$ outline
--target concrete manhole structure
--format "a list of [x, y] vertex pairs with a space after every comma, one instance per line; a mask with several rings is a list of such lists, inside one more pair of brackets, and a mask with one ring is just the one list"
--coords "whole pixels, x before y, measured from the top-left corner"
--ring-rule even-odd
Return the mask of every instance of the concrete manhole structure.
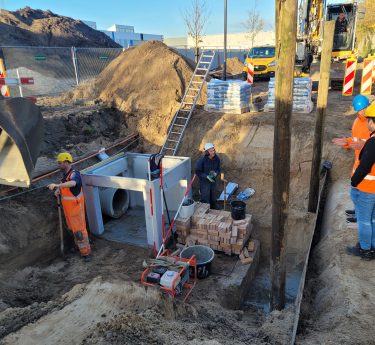
[[[166, 199], [162, 201], [163, 197], [159, 179], [149, 180], [148, 171], [149, 154], [126, 153], [104, 161], [87, 169], [82, 172], [82, 178], [89, 224], [91, 233], [112, 240], [147, 247], [161, 247], [164, 228], [162, 222], [163, 207], [169, 211], [171, 215], [175, 213], [184, 196], [185, 191], [191, 180], [191, 158], [167, 156], [163, 158], [163, 188]], [[116, 219], [104, 222], [103, 214]]]

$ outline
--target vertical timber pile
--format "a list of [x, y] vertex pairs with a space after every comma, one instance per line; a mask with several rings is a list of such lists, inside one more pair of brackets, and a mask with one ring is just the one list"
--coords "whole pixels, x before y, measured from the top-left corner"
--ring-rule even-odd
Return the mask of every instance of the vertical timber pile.
[[322, 150], [322, 140], [328, 97], [329, 80], [330, 74], [331, 58], [333, 43], [335, 23], [334, 21], [325, 22], [324, 29], [324, 37], [321, 56], [320, 77], [319, 81], [317, 105], [317, 114], [315, 128], [313, 150], [313, 154], [311, 171], [308, 210], [310, 212], [316, 212], [319, 192], [320, 169]]
[[276, 309], [280, 310], [284, 308], [285, 304], [285, 281], [286, 277], [285, 256], [285, 247], [284, 230], [288, 212], [289, 194], [291, 133], [290, 124], [292, 111], [293, 93], [293, 83], [296, 43], [297, 19], [297, 0], [276, 0], [276, 57], [275, 106], [274, 141], [273, 158], [273, 183], [272, 206], [272, 236], [270, 270], [271, 272], [271, 287], [270, 306], [272, 310]]

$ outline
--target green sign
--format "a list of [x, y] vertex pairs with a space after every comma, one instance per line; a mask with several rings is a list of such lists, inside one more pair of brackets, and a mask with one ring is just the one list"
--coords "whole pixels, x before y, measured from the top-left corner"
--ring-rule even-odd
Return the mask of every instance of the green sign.
[[107, 56], [99, 56], [99, 59], [103, 61], [109, 60], [107, 59], [110, 57]]
[[42, 55], [35, 55], [34, 58], [35, 61], [45, 61], [47, 59], [46, 56]]

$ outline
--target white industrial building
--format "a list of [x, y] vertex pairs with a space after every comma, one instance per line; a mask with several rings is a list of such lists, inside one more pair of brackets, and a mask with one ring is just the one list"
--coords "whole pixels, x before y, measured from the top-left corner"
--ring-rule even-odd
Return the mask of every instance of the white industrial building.
[[154, 40], [163, 41], [163, 35], [159, 35], [142, 33], [134, 33], [134, 27], [125, 25], [114, 24], [106, 30], [99, 30], [104, 33], [108, 36], [114, 41], [124, 47], [135, 46], [143, 41]]
[[[124, 47], [128, 47], [137, 45], [143, 41], [154, 40], [163, 41], [163, 35], [159, 35], [142, 33], [138, 33], [134, 32], [134, 26], [114, 24], [106, 30], [99, 30], [108, 36], [114, 41]], [[94, 29], [97, 30], [96, 22], [83, 20], [82, 22]]]
[[[251, 48], [250, 35], [247, 33], [241, 32], [243, 33], [227, 33], [227, 49], [247, 49]], [[164, 43], [170, 46], [184, 48], [191, 48], [195, 46], [194, 40], [189, 36], [187, 37], [174, 37], [164, 38]], [[202, 37], [202, 41], [200, 44], [201, 47], [222, 48], [224, 44], [224, 34], [216, 34], [214, 35], [206, 35]], [[259, 32], [256, 37], [254, 42], [254, 46], [261, 45], [275, 45], [275, 33], [270, 31]]]
[[92, 21], [82, 20], [82, 22], [93, 29], [97, 30], [97, 26], [95, 21]]

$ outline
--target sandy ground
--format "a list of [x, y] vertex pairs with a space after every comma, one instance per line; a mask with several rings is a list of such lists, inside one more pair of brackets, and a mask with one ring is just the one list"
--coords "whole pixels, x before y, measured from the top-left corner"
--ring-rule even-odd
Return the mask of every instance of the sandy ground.
[[373, 312], [375, 300], [374, 291], [375, 278], [373, 274], [373, 262], [363, 261], [356, 257], [348, 256], [345, 252], [345, 246], [355, 245], [358, 239], [356, 227], [346, 225], [344, 211], [353, 207], [349, 197], [349, 187], [347, 181], [343, 179], [333, 183], [329, 193], [323, 223], [320, 243], [315, 247], [307, 278], [300, 328], [300, 333], [297, 339], [297, 344], [374, 344], [375, 332], [373, 327], [375, 316]]
[[[7, 203], [2, 203], [4, 215], [12, 208], [21, 214], [31, 211], [34, 218], [26, 217], [24, 226], [17, 225], [18, 215], [11, 216], [13, 227], [20, 229], [14, 236], [16, 246], [8, 244], [7, 252], [12, 253], [13, 248], [18, 255], [7, 261], [5, 255], [0, 287], [1, 309], [0, 317], [4, 344], [69, 344], [195, 344], [199, 343], [216, 344], [286, 344], [289, 335], [284, 326], [290, 324], [293, 315], [293, 311], [275, 312], [268, 316], [257, 308], [247, 307], [239, 311], [226, 310], [220, 306], [215, 288], [215, 277], [199, 285], [187, 305], [160, 297], [157, 291], [144, 290], [138, 283], [142, 259], [148, 254], [144, 250], [96, 239], [94, 245], [94, 255], [92, 263], [84, 263], [74, 254], [69, 254], [66, 260], [56, 257], [58, 243], [56, 209], [47, 209], [52, 200], [42, 190]], [[226, 177], [239, 183], [241, 188], [250, 186], [256, 189], [256, 196], [248, 202], [248, 210], [255, 216], [256, 236], [261, 239], [263, 261], [266, 265], [270, 240], [271, 184], [273, 124], [273, 114], [255, 114], [229, 115], [208, 114], [197, 110], [190, 126], [196, 130], [187, 132], [182, 144], [181, 155], [191, 155], [194, 160], [198, 158], [204, 142], [212, 140], [216, 143]], [[293, 119], [291, 202], [290, 239], [289, 253], [291, 265], [298, 265], [303, 258], [298, 246], [304, 246], [305, 211], [311, 152], [311, 138], [314, 121], [311, 115], [297, 114]], [[42, 108], [51, 133], [63, 123], [68, 132], [74, 118], [81, 127], [88, 122], [98, 132], [91, 137], [82, 136], [79, 130], [68, 139], [76, 143], [72, 148], [76, 153], [117, 137], [120, 132], [114, 132], [107, 138], [101, 135], [100, 126], [114, 131], [118, 113], [100, 104], [66, 105], [60, 108], [47, 98]], [[334, 118], [327, 118], [328, 128], [327, 139], [350, 129], [350, 117], [341, 122], [341, 127], [330, 125], [336, 123]], [[44, 151], [47, 162], [51, 160], [50, 148], [59, 143], [63, 136], [56, 131], [56, 135], [51, 135]], [[339, 165], [341, 169], [350, 170], [350, 155], [343, 152]], [[338, 157], [338, 150], [327, 144], [325, 155], [333, 158]], [[302, 334], [309, 334], [309, 319], [302, 323]], [[29, 235], [20, 242], [27, 223], [30, 227]], [[110, 115], [105, 121], [99, 114]], [[318, 335], [311, 333], [312, 342]], [[259, 87], [260, 95], [265, 85]], [[11, 231], [6, 231], [8, 241]], [[301, 334], [301, 343], [305, 340]], [[41, 228], [35, 229], [36, 223]]]
[[[211, 345], [238, 344], [286, 344], [294, 311], [289, 309], [267, 315], [258, 308], [249, 306], [237, 311], [225, 309], [220, 304], [216, 275], [199, 283], [187, 305], [160, 296], [159, 292], [141, 287], [139, 281], [142, 261], [148, 254], [142, 249], [95, 239], [93, 245], [93, 260], [86, 264], [73, 252], [64, 261], [58, 254], [57, 214], [52, 196], [44, 187], [33, 192], [0, 203], [0, 216], [3, 221], [0, 236], [0, 332], [0, 344], [203, 344]], [[46, 138], [40, 161], [44, 169], [50, 165], [56, 152], [65, 149], [71, 150], [76, 157], [87, 151], [96, 150], [135, 130], [143, 135], [136, 151], [157, 152], [191, 72], [189, 65], [158, 43], [155, 49], [167, 55], [162, 69], [149, 69], [156, 76], [168, 72], [170, 84], [165, 86], [155, 78], [155, 84], [134, 83], [145, 97], [124, 92], [128, 84], [134, 84], [130, 76], [123, 80], [122, 90], [117, 86], [102, 89], [100, 99], [95, 84], [58, 98], [47, 98], [40, 101], [46, 122]], [[313, 252], [312, 263], [307, 282], [297, 344], [371, 344], [374, 338], [371, 329], [371, 305], [366, 301], [373, 299], [373, 281], [367, 269], [370, 264], [345, 256], [343, 248], [346, 243], [355, 241], [355, 232], [343, 229], [342, 211], [346, 206], [344, 194], [334, 193], [334, 198], [327, 205], [327, 215], [322, 240]], [[251, 186], [257, 192], [247, 203], [247, 212], [254, 215], [255, 235], [261, 242], [263, 266], [268, 266], [271, 228], [273, 125], [274, 114], [264, 113], [234, 115], [203, 112], [199, 107], [194, 113], [181, 145], [179, 155], [192, 157], [193, 165], [201, 154], [204, 142], [215, 142], [226, 179], [237, 182], [241, 190]], [[288, 262], [291, 268], [301, 265], [304, 258], [303, 251], [307, 244], [309, 219], [306, 210], [312, 151], [312, 139], [315, 122], [313, 114], [293, 114], [292, 128], [290, 211], [288, 238]], [[324, 137], [323, 158], [333, 161], [332, 177], [334, 190], [341, 190], [347, 184], [352, 162], [352, 153], [332, 146], [329, 141], [334, 137], [348, 134], [353, 120], [350, 101], [342, 101], [340, 93], [330, 92]], [[154, 116], [158, 120], [153, 122], [149, 103], [161, 98], [157, 90], [166, 90]], [[264, 98], [268, 83], [260, 82], [254, 86], [255, 95]], [[140, 55], [130, 51], [134, 63], [150, 63], [150, 54], [145, 54], [143, 62]], [[84, 101], [79, 99], [85, 94], [97, 96]], [[108, 77], [104, 71], [99, 80], [103, 83]], [[151, 52], [152, 42], [141, 49]], [[128, 59], [123, 71], [132, 70]], [[193, 194], [198, 198], [196, 185]], [[118, 62], [114, 61], [110, 71]]]

